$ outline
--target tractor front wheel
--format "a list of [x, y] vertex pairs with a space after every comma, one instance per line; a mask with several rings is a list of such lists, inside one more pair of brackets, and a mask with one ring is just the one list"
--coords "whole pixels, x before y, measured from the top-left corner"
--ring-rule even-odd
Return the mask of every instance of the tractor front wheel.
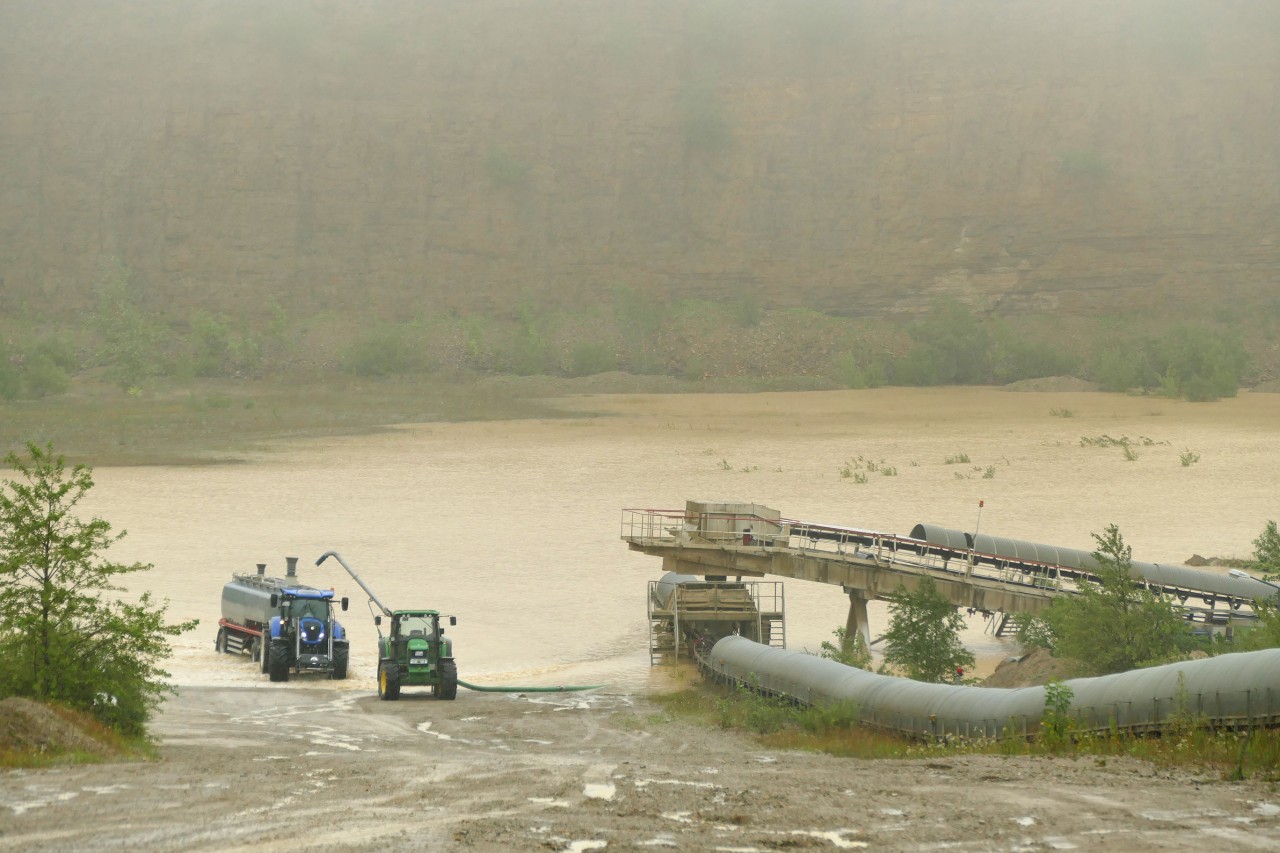
[[387, 701], [394, 701], [399, 698], [400, 690], [400, 684], [398, 670], [391, 661], [380, 661], [378, 668], [378, 694], [380, 699]]
[[272, 640], [270, 644], [268, 667], [269, 680], [273, 682], [287, 682], [289, 678], [289, 645], [287, 640]]
[[334, 651], [333, 666], [331, 672], [331, 678], [335, 680], [347, 679], [349, 656], [349, 646], [345, 644], [335, 644]]
[[438, 682], [434, 690], [437, 699], [446, 700], [452, 700], [456, 698], [458, 684], [456, 662], [451, 659], [440, 660], [438, 672]]

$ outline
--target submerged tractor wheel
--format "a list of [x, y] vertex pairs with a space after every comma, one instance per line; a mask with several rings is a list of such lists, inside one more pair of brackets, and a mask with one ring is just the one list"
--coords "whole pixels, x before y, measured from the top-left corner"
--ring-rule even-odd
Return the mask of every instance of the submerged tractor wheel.
[[446, 700], [452, 700], [456, 698], [458, 684], [456, 662], [451, 659], [440, 660], [438, 673], [439, 679], [433, 691], [437, 699]]
[[215, 651], [219, 654], [225, 654], [227, 651], [227, 641], [225, 628], [220, 627], [217, 633], [215, 641]]
[[380, 661], [378, 668], [378, 693], [380, 700], [393, 701], [399, 699], [400, 686], [398, 671], [394, 664], [389, 661]]
[[260, 659], [261, 672], [264, 674], [268, 673], [268, 667], [270, 654], [270, 647], [268, 638], [264, 635], [257, 640], [258, 655], [256, 659]]
[[347, 675], [349, 658], [349, 646], [345, 644], [335, 644], [334, 651], [333, 666], [331, 672], [331, 679], [338, 680], [346, 679]]
[[273, 682], [287, 682], [289, 677], [289, 649], [288, 642], [284, 640], [271, 640], [269, 648], [270, 659], [268, 663], [269, 680]]

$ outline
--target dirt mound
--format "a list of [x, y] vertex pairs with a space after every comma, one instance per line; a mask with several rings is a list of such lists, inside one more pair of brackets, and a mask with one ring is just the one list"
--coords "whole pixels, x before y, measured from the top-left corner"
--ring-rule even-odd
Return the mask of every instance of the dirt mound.
[[17, 697], [8, 697], [0, 701], [0, 751], [31, 752], [50, 754], [76, 752], [107, 755], [116, 751], [114, 747], [101, 741], [81, 727], [65, 718], [52, 708], [29, 699]]
[[1071, 376], [1055, 376], [1021, 380], [1001, 386], [1001, 390], [1012, 391], [1057, 392], [1080, 392], [1097, 391], [1099, 387], [1098, 383]]
[[1008, 658], [1000, 663], [993, 674], [983, 681], [981, 686], [986, 687], [1012, 688], [1043, 685], [1053, 680], [1064, 680], [1077, 676], [1079, 667], [1072, 661], [1053, 658], [1046, 649], [1036, 648], [1022, 655]]
[[1209, 567], [1248, 568], [1252, 565], [1252, 561], [1237, 558], [1211, 557], [1204, 557], [1198, 554], [1194, 554], [1183, 563], [1192, 567]]

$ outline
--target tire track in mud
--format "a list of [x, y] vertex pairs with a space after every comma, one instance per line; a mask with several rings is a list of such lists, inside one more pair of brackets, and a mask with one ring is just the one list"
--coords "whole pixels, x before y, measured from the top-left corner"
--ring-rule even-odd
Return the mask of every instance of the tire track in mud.
[[89, 765], [0, 773], [0, 850], [150, 851], [453, 850], [588, 850], [649, 846], [695, 850], [716, 848], [912, 849], [936, 844], [959, 850], [1120, 846], [1137, 850], [1198, 850], [1227, 843], [1236, 848], [1280, 849], [1280, 805], [1272, 789], [1260, 783], [1227, 783], [1153, 768], [1137, 762], [966, 756], [890, 761], [859, 761], [803, 753], [762, 751], [751, 739], [670, 719], [642, 699], [631, 695], [463, 694], [453, 703], [406, 696], [393, 703], [351, 691], [301, 687], [289, 690], [187, 688], [164, 706], [154, 728], [161, 739], [159, 760], [141, 763]]

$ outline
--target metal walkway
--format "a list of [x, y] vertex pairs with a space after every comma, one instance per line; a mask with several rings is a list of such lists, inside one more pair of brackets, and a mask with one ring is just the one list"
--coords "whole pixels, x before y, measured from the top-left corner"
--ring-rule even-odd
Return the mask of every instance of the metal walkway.
[[[928, 576], [953, 605], [985, 616], [990, 633], [1003, 634], [1013, 613], [1039, 613], [1057, 596], [1075, 594], [1081, 581], [1097, 581], [1096, 561], [1083, 552], [985, 536], [977, 537], [931, 525], [917, 524], [909, 536], [783, 518], [778, 512], [762, 505], [689, 501], [684, 510], [624, 508], [620, 536], [632, 550], [663, 558], [663, 571], [714, 578], [779, 576], [840, 586], [851, 600], [847, 632], [859, 631], [871, 643], [865, 603], [905, 589], [912, 590], [921, 577]], [[1135, 583], [1170, 598], [1191, 621], [1221, 628], [1253, 617], [1254, 599], [1275, 597], [1280, 588], [1254, 578], [1134, 561], [1132, 573]]]

